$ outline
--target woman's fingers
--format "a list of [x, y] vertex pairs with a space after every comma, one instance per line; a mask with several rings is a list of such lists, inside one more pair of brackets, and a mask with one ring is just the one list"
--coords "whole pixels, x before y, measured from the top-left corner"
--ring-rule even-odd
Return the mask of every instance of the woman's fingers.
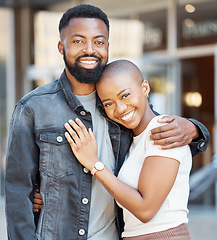
[[72, 138], [68, 132], [65, 132], [65, 136], [72, 149], [72, 150], [76, 148], [76, 144], [74, 140]]
[[66, 123], [64, 125], [68, 132], [68, 135], [65, 134], [65, 135], [68, 141], [69, 139], [71, 143], [71, 138], [76, 142], [80, 141], [79, 140], [80, 135], [79, 137], [77, 133], [74, 129], [74, 126], [72, 129], [71, 125], [72, 126], [76, 123], [72, 124]]
[[89, 133], [88, 135], [88, 130], [87, 129], [83, 123], [79, 118], [76, 118], [75, 121], [77, 124], [81, 129], [85, 137], [88, 137]]
[[71, 120], [67, 121], [69, 122], [64, 124], [65, 127], [68, 131], [75, 141], [79, 138], [81, 139], [89, 136], [88, 132], [84, 124], [77, 118], [76, 117], [75, 121]]
[[78, 154], [78, 151], [80, 151], [85, 148], [88, 149], [88, 148], [92, 148], [91, 142], [93, 142], [93, 140], [96, 144], [96, 140], [94, 135], [90, 129], [88, 131], [82, 121], [77, 118], [76, 117], [75, 121], [71, 120], [67, 121], [69, 122], [64, 124], [64, 125], [67, 130], [67, 132], [65, 132], [65, 136], [71, 147], [73, 152]]

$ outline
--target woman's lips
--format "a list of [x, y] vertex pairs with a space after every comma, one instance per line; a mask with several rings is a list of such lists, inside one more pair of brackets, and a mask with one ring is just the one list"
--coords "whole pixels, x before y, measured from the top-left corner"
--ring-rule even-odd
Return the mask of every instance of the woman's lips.
[[131, 120], [135, 115], [135, 109], [134, 109], [129, 112], [121, 116], [120, 119], [125, 122], [127, 122]]

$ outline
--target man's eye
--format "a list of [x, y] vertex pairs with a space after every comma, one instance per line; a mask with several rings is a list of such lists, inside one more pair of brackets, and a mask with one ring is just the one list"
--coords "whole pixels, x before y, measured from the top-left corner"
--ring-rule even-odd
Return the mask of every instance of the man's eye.
[[108, 103], [104, 104], [104, 107], [109, 107], [113, 104], [111, 103]]
[[130, 94], [131, 93], [127, 93], [122, 96], [123, 99], [127, 98]]
[[75, 43], [79, 44], [83, 42], [82, 40], [73, 40], [73, 43]]
[[98, 40], [100, 41], [96, 41], [95, 44], [99, 45], [103, 45], [104, 43], [105, 42]]

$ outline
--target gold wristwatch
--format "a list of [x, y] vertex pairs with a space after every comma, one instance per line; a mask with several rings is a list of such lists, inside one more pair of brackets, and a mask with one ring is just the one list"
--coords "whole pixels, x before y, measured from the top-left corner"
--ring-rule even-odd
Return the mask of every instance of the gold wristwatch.
[[92, 170], [91, 169], [91, 174], [94, 176], [97, 171], [100, 171], [104, 169], [105, 165], [101, 162], [96, 162]]

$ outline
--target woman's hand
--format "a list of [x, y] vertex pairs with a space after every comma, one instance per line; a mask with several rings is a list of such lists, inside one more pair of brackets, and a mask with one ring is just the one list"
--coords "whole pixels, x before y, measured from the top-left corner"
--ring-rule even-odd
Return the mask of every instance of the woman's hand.
[[98, 155], [98, 149], [96, 140], [94, 135], [91, 129], [87, 130], [83, 123], [77, 118], [74, 120], [76, 121], [70, 120], [64, 125], [68, 132], [65, 133], [65, 136], [70, 145], [73, 152], [76, 157], [80, 163], [91, 171], [93, 169], [94, 165], [98, 160], [99, 162]]
[[160, 127], [155, 128], [151, 130], [150, 138], [155, 146], [156, 145], [160, 145], [162, 149], [169, 149], [179, 147], [186, 145], [187, 145], [192, 142], [192, 140], [197, 138], [199, 135], [197, 127], [190, 121], [184, 118], [177, 116], [166, 116], [158, 120], [158, 122], [163, 123], [168, 123]]

